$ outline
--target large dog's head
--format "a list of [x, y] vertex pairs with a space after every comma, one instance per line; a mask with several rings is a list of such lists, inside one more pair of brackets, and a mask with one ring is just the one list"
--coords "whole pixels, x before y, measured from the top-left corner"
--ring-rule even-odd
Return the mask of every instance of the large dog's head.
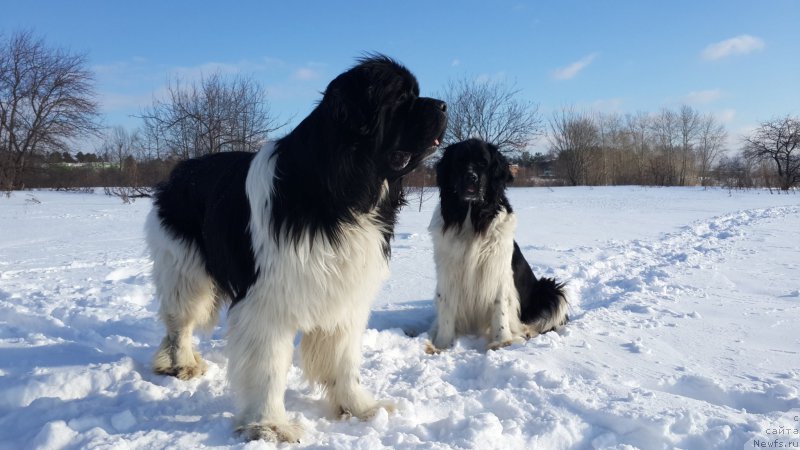
[[358, 148], [372, 152], [371, 157], [381, 177], [394, 180], [410, 172], [424, 159], [433, 153], [443, 137], [447, 121], [446, 104], [440, 100], [419, 96], [419, 87], [417, 81], [410, 71], [395, 61], [382, 55], [375, 55], [360, 60], [358, 64], [330, 82], [319, 105], [321, 110], [334, 120], [339, 132], [345, 134]]
[[443, 201], [446, 197], [452, 201], [475, 204], [497, 203], [499, 196], [502, 196], [507, 184], [513, 180], [508, 161], [498, 150], [496, 146], [477, 139], [471, 139], [448, 146], [445, 150], [443, 156], [436, 165], [437, 181]]

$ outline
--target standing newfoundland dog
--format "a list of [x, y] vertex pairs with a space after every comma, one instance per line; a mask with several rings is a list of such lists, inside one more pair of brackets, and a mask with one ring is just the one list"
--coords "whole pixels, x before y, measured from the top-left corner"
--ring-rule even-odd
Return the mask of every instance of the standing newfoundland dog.
[[365, 59], [330, 82], [319, 104], [290, 134], [254, 154], [230, 152], [193, 159], [177, 165], [166, 182], [158, 187], [146, 227], [146, 239], [154, 263], [153, 275], [166, 335], [154, 359], [154, 372], [188, 379], [203, 375], [207, 366], [192, 346], [193, 328], [214, 326], [220, 308], [230, 300], [228, 344], [228, 378], [239, 403], [237, 430], [246, 438], [298, 442], [303, 429], [286, 417], [284, 396], [296, 332], [302, 331], [301, 360], [307, 378], [323, 387], [335, 413], [366, 419], [388, 403], [377, 401], [360, 386], [361, 337], [366, 327], [371, 301], [388, 273], [387, 261], [397, 212], [402, 203], [401, 178], [433, 152], [446, 127], [445, 102], [420, 96], [416, 79], [405, 67], [379, 54]]
[[429, 332], [432, 344], [427, 350], [434, 353], [451, 346], [458, 335], [477, 334], [489, 336], [489, 349], [495, 349], [551, 330], [566, 323], [568, 306], [562, 284], [550, 278], [536, 278], [514, 239], [516, 218], [505, 194], [506, 185], [513, 179], [508, 163], [495, 146], [476, 139], [472, 139], [448, 146], [436, 167], [437, 183], [440, 190], [440, 204], [434, 212], [429, 228], [433, 240], [437, 279], [436, 300], [437, 316]]

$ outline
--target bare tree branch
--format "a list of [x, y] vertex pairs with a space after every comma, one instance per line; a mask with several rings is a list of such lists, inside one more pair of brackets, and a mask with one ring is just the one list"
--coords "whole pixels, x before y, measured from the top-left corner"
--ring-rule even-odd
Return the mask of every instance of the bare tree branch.
[[195, 83], [184, 84], [180, 79], [169, 84], [166, 100], [154, 100], [153, 105], [139, 116], [144, 120], [144, 134], [153, 151], [161, 157], [170, 156], [182, 159], [225, 151], [256, 151], [265, 143], [268, 135], [285, 125], [272, 118], [263, 88], [251, 79], [242, 77], [225, 78], [220, 73], [215, 73]]
[[558, 169], [571, 185], [579, 185], [588, 184], [594, 160], [597, 155], [600, 143], [598, 127], [594, 117], [587, 113], [578, 113], [572, 108], [564, 108], [560, 111], [555, 111], [549, 123], [550, 131], [548, 136], [551, 152], [557, 159], [557, 165]]
[[6, 41], [0, 41], [0, 176], [0, 184], [8, 188], [21, 188], [23, 184], [22, 176], [31, 157], [50, 151], [66, 150], [71, 138], [98, 132], [99, 107], [95, 99], [93, 74], [87, 69], [85, 56], [47, 47], [43, 40], [34, 38], [31, 32], [17, 32]]
[[538, 104], [519, 99], [520, 90], [497, 80], [484, 82], [463, 78], [449, 81], [444, 92], [438, 95], [448, 103], [448, 129], [444, 141], [445, 145], [476, 137], [497, 145], [502, 152], [522, 151], [537, 137], [542, 135], [544, 128]]
[[775, 163], [782, 190], [787, 190], [800, 182], [800, 119], [789, 116], [785, 116], [764, 122], [749, 136], [744, 139], [744, 156], [751, 160], [759, 162], [764, 161], [771, 161]]

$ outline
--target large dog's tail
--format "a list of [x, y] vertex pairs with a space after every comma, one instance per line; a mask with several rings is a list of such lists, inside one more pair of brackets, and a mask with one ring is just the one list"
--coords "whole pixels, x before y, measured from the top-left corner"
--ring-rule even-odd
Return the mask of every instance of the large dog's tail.
[[532, 332], [539, 334], [551, 331], [565, 324], [568, 320], [568, 303], [565, 291], [565, 283], [558, 283], [555, 279], [542, 277], [535, 281], [528, 301], [522, 302], [520, 314], [521, 320], [532, 328]]

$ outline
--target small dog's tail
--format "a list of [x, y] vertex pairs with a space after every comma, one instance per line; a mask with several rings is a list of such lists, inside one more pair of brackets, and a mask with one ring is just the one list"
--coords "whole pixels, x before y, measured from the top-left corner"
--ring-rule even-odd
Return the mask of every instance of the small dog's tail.
[[531, 327], [531, 331], [540, 334], [551, 331], [567, 323], [568, 319], [568, 303], [565, 291], [565, 283], [558, 283], [555, 279], [542, 277], [535, 282], [528, 301], [522, 303], [522, 309], [520, 315], [522, 321]]

